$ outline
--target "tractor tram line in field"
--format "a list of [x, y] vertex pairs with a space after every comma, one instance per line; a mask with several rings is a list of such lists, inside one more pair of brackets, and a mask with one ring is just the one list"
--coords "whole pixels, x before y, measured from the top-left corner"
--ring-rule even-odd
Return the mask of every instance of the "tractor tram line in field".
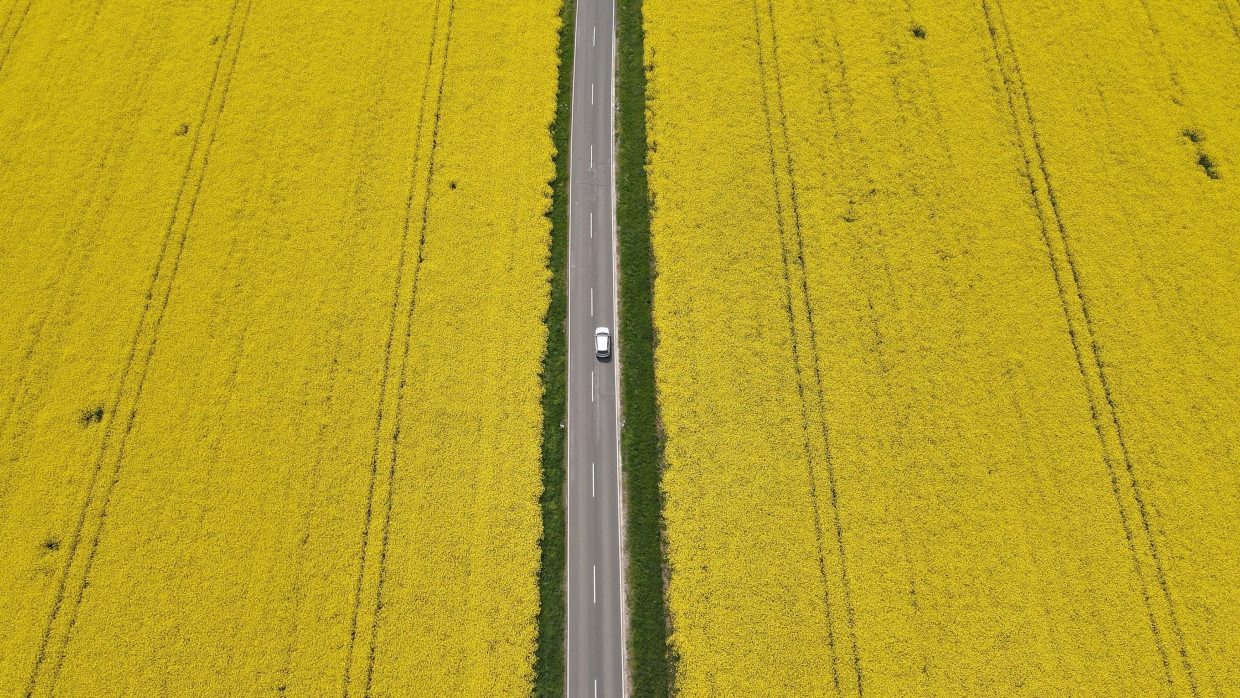
[[449, 0], [441, 72], [436, 97], [436, 109], [433, 120], [420, 220], [416, 262], [414, 266], [400, 370], [393, 421], [392, 450], [389, 465], [383, 534], [380, 545], [374, 616], [370, 636], [364, 695], [370, 695], [374, 672], [379, 629], [383, 617], [384, 599], [384, 588], [388, 572], [387, 564], [395, 490], [398, 448], [403, 424], [405, 398], [414, 314], [417, 308], [418, 291], [427, 231], [427, 224], [441, 119], [443, 91], [451, 45], [453, 15], [457, 0]]
[[[115, 396], [107, 409], [103, 436], [86, 489], [86, 496], [69, 545], [58, 587], [25, 692], [25, 696], [54, 692], [77, 619], [77, 613], [87, 586], [104, 527], [112, 494], [121, 477], [126, 445], [135, 423], [144, 386], [185, 247], [197, 200], [201, 190], [210, 154], [227, 101], [228, 89], [239, 55], [252, 0], [234, 0], [198, 125], [194, 130], [194, 140], [149, 284], [146, 299]], [[80, 580], [66, 610], [65, 604], [70, 576], [80, 566]], [[88, 523], [92, 530], [83, 562], [78, 563], [78, 553]], [[44, 691], [39, 687], [51, 646], [53, 664]], [[126, 418], [118, 436], [113, 435], [121, 414]], [[201, 143], [204, 129], [209, 129], [205, 144]], [[225, 66], [225, 57], [230, 50], [232, 55]], [[235, 29], [238, 38], [230, 42]]]
[[[355, 663], [362, 661], [355, 658], [359, 616], [363, 603], [363, 591], [370, 559], [377, 553], [370, 550], [370, 535], [373, 524], [381, 448], [385, 431], [388, 386], [392, 379], [392, 350], [395, 342], [406, 274], [412, 278], [404, 321], [403, 342], [394, 401], [390, 443], [391, 454], [386, 471], [382, 532], [380, 537], [374, 595], [373, 610], [370, 614], [362, 694], [369, 695], [373, 681], [376, 645], [383, 603], [383, 589], [387, 572], [387, 561], [404, 398], [419, 277], [423, 260], [437, 140], [442, 110], [444, 84], [447, 73], [455, 0], [436, 0], [433, 13], [432, 36], [429, 45], [415, 135], [410, 178], [401, 227], [400, 252], [394, 286], [374, 430], [366, 511], [363, 525], [356, 586], [344, 672], [342, 693], [346, 698], [350, 693]], [[409, 271], [409, 238], [422, 161], [423, 136], [431, 77], [435, 73], [440, 11], [446, 1], [447, 9], [431, 128], [429, 151], [426, 157], [426, 173], [421, 187], [423, 195], [417, 224], [418, 237]]]
[[[1175, 642], [1174, 652], [1192, 695], [1200, 695], [1157, 545], [1152, 531], [1144, 497], [1136, 477], [1104, 365], [1069, 237], [1050, 176], [1026, 85], [1000, 0], [982, 0], [981, 6], [992, 41], [996, 64], [999, 68], [1032, 199], [1051, 270], [1059, 296], [1077, 365], [1091, 405], [1091, 416], [1111, 482], [1113, 494], [1149, 618], [1149, 624], [1169, 685], [1175, 686], [1179, 675], [1172, 667], [1171, 653], [1167, 649], [1168, 638]], [[1139, 547], [1148, 553], [1165, 608], [1156, 611]], [[1124, 489], [1133, 500], [1137, 512], [1128, 511]], [[1116, 461], [1120, 461], [1127, 476], [1122, 483]], [[1139, 520], [1140, 530], [1133, 529], [1132, 518]], [[1173, 72], [1171, 80], [1179, 88]]]
[[[310, 535], [315, 516], [321, 506], [314, 498], [315, 491], [320, 487], [332, 421], [324, 419], [314, 435], [315, 457], [301, 495], [305, 507], [299, 529], [304, 537]], [[351, 142], [357, 150], [350, 156], [352, 169], [357, 170], [367, 154], [367, 146], [357, 147], [361, 141], [360, 135], [367, 118], [373, 118], [373, 111], [381, 99], [381, 86], [389, 79], [386, 65], [376, 69], [374, 64], [390, 62], [392, 46], [389, 40], [378, 58], [372, 57], [371, 69], [384, 78], [375, 82], [367, 97], [370, 107], [364, 112], [359, 112], [353, 122]], [[338, 311], [330, 329], [331, 360], [325, 380], [322, 401], [323, 414], [331, 415], [336, 403], [345, 333], [347, 329], [345, 313]], [[294, 613], [291, 636], [278, 672], [282, 686], [287, 684], [292, 673], [293, 657], [301, 619], [299, 613], [306, 595], [305, 573], [307, 560], [299, 555], [295, 563], [292, 609]], [[346, 262], [338, 268], [335, 283], [343, 286], [345, 298], [350, 298], [356, 291], [355, 277], [358, 255], [357, 246], [349, 246]], [[352, 644], [356, 639], [356, 619], [360, 598], [360, 589], [355, 588], [352, 597], [349, 644], [342, 670], [342, 685], [347, 685]], [[349, 205], [356, 216], [361, 201], [357, 190], [365, 180], [359, 175]], [[431, 73], [429, 63], [424, 75], [423, 96], [428, 88]], [[405, 229], [402, 225], [402, 253], [406, 250]], [[342, 214], [341, 231], [347, 228], [347, 214]], [[424, 105], [420, 105], [420, 120], [424, 113]], [[394, 324], [394, 319], [389, 317], [389, 328]], [[410, 198], [406, 197], [407, 209], [411, 204]], [[383, 372], [386, 381], [387, 365]], [[419, 122], [417, 132], [422, 128]], [[364, 553], [364, 543], [360, 548]]]
[[0, 27], [0, 38], [9, 33], [9, 27], [15, 15], [17, 19], [5, 45], [3, 54], [0, 54], [0, 73], [4, 69], [15, 42], [26, 20], [34, 0], [26, 0], [19, 14], [17, 7], [22, 4], [22, 0], [14, 0], [5, 18], [4, 22]]
[[[798, 202], [796, 175], [792, 158], [779, 61], [779, 49], [773, 2], [768, 0], [765, 13], [759, 11], [759, 0], [753, 0], [754, 25], [762, 104], [775, 208], [774, 214], [780, 240], [785, 306], [788, 321], [791, 355], [797, 380], [797, 393], [801, 403], [801, 417], [808, 482], [819, 569], [822, 579], [828, 643], [832, 657], [832, 680], [837, 693], [841, 691], [840, 651], [845, 638], [837, 638], [832, 603], [836, 591], [828, 581], [822, 517], [819, 506], [819, 484], [815, 466], [816, 450], [811, 443], [811, 421], [817, 421], [821, 437], [821, 453], [827, 476], [827, 505], [831, 511], [831, 527], [834, 533], [836, 560], [832, 561], [832, 574], [838, 572], [847, 637], [844, 651], [849, 657], [857, 695], [864, 695], [864, 683], [856, 641], [855, 614], [851, 601], [842, 526], [838, 509], [838, 492], [832, 459], [829, 430], [823, 405], [824, 395], [817, 336], [807, 277], [801, 215]], [[812, 388], [807, 388], [798, 338], [798, 319], [803, 316], [808, 342], [808, 362], [813, 378]], [[793, 265], [789, 257], [794, 258], [799, 290], [795, 312], [793, 296]], [[769, 73], [773, 76], [775, 113], [773, 118], [768, 91]], [[773, 121], [777, 119], [783, 149], [777, 154]], [[769, 46], [763, 40], [763, 13], [769, 24], [770, 37]], [[791, 227], [786, 224], [785, 195], [792, 215]], [[780, 185], [781, 171], [787, 181], [786, 196]], [[807, 390], [812, 390], [816, 411], [807, 398]], [[787, 240], [789, 226], [792, 230], [792, 250]], [[771, 57], [769, 67], [766, 56], [768, 49]]]

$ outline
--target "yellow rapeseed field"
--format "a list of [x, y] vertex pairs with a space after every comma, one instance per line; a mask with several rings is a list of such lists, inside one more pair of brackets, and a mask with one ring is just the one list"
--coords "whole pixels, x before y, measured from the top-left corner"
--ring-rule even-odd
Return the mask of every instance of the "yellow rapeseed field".
[[541, 390], [538, 376], [546, 337], [550, 189], [559, 2], [554, 0], [369, 2], [220, 0], [210, 2], [10, 0], [0, 7], [0, 584], [0, 695], [527, 695], [531, 690], [538, 598]]
[[1240, 149], [1240, 7], [1232, 0], [1110, 0], [1065, 2], [996, 0], [645, 0], [644, 9], [655, 288], [656, 375], [667, 448], [663, 482], [676, 688], [681, 696], [936, 695], [1240, 696]]

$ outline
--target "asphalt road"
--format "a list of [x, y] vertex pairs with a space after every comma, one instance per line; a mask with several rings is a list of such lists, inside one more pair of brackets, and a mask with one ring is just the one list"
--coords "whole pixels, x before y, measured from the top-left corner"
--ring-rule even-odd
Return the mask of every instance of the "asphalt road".
[[596, 359], [593, 344], [595, 327], [609, 327], [616, 338], [613, 132], [614, 0], [577, 0], [569, 177], [568, 367], [568, 467], [567, 508], [568, 564], [567, 692], [569, 698], [612, 698], [626, 695], [624, 600], [618, 430], [617, 376], [620, 357], [614, 342], [610, 360]]

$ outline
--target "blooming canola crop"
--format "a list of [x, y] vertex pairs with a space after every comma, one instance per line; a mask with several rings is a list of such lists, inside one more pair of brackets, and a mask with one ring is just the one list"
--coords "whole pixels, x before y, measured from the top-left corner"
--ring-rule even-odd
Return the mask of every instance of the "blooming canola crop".
[[[1240, 71], [1240, 9], [1231, 2], [1016, 3], [1007, 0], [849, 3], [832, 0], [647, 0], [644, 5], [657, 383], [666, 457], [663, 486], [675, 683], [680, 695], [1235, 695], [1240, 682], [1240, 598], [1234, 572], [1240, 564], [1240, 243], [1240, 126], [1234, 102]], [[712, 337], [712, 351], [694, 351], [701, 336]]]
[[16, 0], [0, 7], [0, 279], [0, 617], [0, 695], [526, 695], [532, 687], [540, 524], [541, 359], [546, 339], [550, 187], [560, 4], [554, 0], [272, 3], [244, 0], [185, 3], [127, 0], [85, 9], [80, 2]]

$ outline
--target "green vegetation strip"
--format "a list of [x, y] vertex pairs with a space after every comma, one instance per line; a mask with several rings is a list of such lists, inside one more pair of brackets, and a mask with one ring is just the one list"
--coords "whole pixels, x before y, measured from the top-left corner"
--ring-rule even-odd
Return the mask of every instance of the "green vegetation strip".
[[564, 490], [566, 478], [566, 431], [564, 427], [566, 412], [566, 338], [565, 328], [567, 301], [568, 171], [572, 86], [575, 0], [564, 0], [561, 10], [562, 25], [558, 50], [560, 60], [556, 114], [552, 127], [554, 148], [555, 178], [552, 183], [552, 204], [549, 216], [552, 226], [551, 248], [548, 262], [551, 273], [551, 297], [546, 319], [548, 330], [547, 348], [542, 372], [544, 421], [542, 445], [543, 489], [541, 504], [543, 527], [539, 581], [540, 606], [538, 622], [538, 641], [535, 660], [535, 695], [541, 698], [562, 697], [565, 691], [566, 557], [566, 520]]
[[618, 105], [617, 213], [620, 277], [620, 338], [623, 343], [621, 378], [624, 420], [621, 443], [627, 507], [628, 581], [631, 640], [631, 671], [634, 696], [661, 698], [670, 694], [672, 679], [672, 659], [667, 642], [668, 633], [664, 601], [660, 478], [663, 449], [658, 429], [653, 350], [654, 334], [651, 311], [653, 270], [650, 240], [650, 207], [646, 174], [647, 145], [645, 117], [646, 85], [641, 0], [617, 0], [618, 63], [617, 88]]

